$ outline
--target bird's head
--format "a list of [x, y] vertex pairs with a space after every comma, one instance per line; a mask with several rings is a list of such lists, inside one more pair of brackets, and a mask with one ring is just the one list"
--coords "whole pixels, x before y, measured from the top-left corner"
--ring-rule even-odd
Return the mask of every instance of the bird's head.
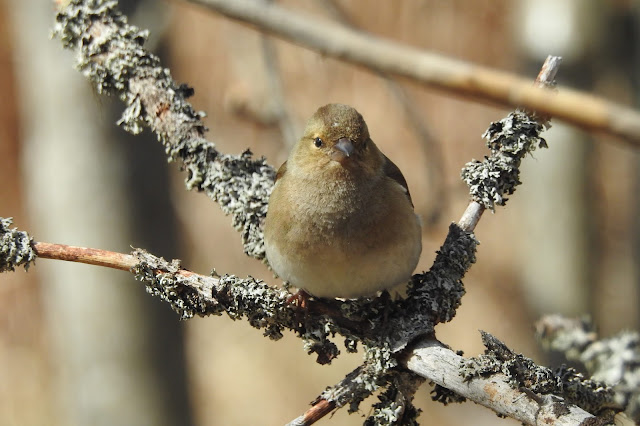
[[341, 104], [328, 104], [318, 109], [308, 121], [303, 135], [293, 151], [291, 160], [304, 169], [310, 172], [320, 169], [360, 171], [373, 173], [382, 165], [383, 157], [370, 138], [367, 126], [362, 116], [352, 107]]

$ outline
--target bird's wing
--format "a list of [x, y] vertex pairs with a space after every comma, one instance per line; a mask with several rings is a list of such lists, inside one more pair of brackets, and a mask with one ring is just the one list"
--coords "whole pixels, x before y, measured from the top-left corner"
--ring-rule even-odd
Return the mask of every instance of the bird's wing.
[[287, 168], [287, 162], [285, 161], [280, 167], [277, 172], [276, 177], [274, 183], [278, 181], [286, 172]]
[[[407, 183], [402, 173], [398, 167], [387, 157], [383, 154], [385, 159], [384, 170], [386, 176], [392, 179], [396, 182], [403, 187], [410, 202], [413, 205]], [[280, 170], [277, 174], [280, 175]]]

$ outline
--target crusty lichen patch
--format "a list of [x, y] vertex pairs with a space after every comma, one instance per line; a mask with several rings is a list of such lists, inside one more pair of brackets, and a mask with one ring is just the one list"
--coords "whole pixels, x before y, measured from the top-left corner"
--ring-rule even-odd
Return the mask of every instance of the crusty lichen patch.
[[25, 231], [20, 231], [16, 228], [10, 228], [13, 222], [11, 218], [0, 218], [0, 273], [10, 271], [14, 271], [16, 267], [23, 266], [27, 271], [31, 264], [35, 261], [36, 255], [32, 247], [32, 239]]
[[461, 174], [462, 178], [469, 187], [471, 198], [493, 211], [496, 205], [505, 205], [508, 199], [504, 196], [514, 194], [516, 186], [520, 185], [520, 164], [523, 158], [538, 148], [547, 148], [546, 141], [540, 135], [545, 127], [533, 116], [525, 112], [517, 110], [498, 122], [493, 122], [483, 135], [492, 154], [481, 161], [475, 160], [466, 164]]
[[554, 370], [546, 367], [536, 365], [532, 360], [520, 354], [515, 353], [493, 336], [485, 332], [481, 332], [486, 349], [485, 354], [478, 357], [465, 359], [460, 373], [468, 382], [477, 377], [488, 377], [496, 373], [502, 373], [508, 377], [512, 386], [517, 389], [526, 389], [534, 394], [547, 395], [557, 395], [574, 404], [588, 412], [598, 415], [615, 406], [614, 393], [610, 387], [594, 380], [587, 379], [573, 368], [562, 366]]

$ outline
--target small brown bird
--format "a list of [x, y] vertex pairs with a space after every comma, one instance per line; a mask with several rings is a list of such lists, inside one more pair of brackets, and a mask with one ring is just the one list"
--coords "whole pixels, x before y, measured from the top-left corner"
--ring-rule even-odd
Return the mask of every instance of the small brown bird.
[[264, 231], [267, 258], [272, 268], [282, 279], [314, 296], [330, 298], [353, 298], [369, 296], [409, 280], [421, 254], [421, 227], [419, 219], [415, 213], [405, 179], [398, 167], [381, 152], [370, 138], [367, 126], [362, 116], [352, 107], [339, 104], [329, 104], [318, 109], [308, 122], [304, 134], [277, 173], [276, 182], [270, 197]]

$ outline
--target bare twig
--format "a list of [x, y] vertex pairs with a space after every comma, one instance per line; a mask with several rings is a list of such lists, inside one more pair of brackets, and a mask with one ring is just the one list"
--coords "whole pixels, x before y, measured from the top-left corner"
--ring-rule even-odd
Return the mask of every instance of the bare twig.
[[278, 53], [274, 42], [272, 38], [263, 35], [261, 38], [261, 47], [265, 68], [266, 78], [270, 97], [276, 111], [276, 115], [280, 132], [289, 149], [296, 143], [298, 137], [298, 133], [289, 113], [284, 99], [282, 79], [278, 63]]
[[553, 86], [555, 81], [555, 78], [559, 69], [560, 63], [562, 62], [562, 58], [558, 56], [548, 56], [543, 64], [539, 73], [534, 83], [536, 85], [543, 88]]
[[310, 408], [301, 416], [293, 420], [286, 425], [288, 426], [308, 426], [313, 424], [325, 416], [333, 411], [336, 407], [335, 402], [324, 399], [319, 399], [313, 403], [311, 408]]
[[248, 0], [190, 0], [228, 17], [253, 26], [260, 30], [329, 56], [382, 72], [406, 77], [444, 91], [483, 101], [491, 101], [504, 106], [525, 108], [589, 130], [620, 137], [636, 147], [640, 146], [640, 112], [564, 87], [557, 96], [532, 86], [529, 80], [507, 73], [479, 66], [410, 47], [360, 31], [354, 30], [340, 24], [290, 10], [281, 6]]
[[92, 248], [80, 247], [42, 242], [37, 242], [33, 244], [33, 248], [38, 257], [49, 259], [54, 259], [88, 264], [121, 270], [128, 271], [138, 262], [135, 256], [105, 250]]
[[469, 232], [473, 232], [476, 226], [485, 210], [484, 206], [476, 201], [471, 201], [465, 210], [458, 224], [462, 229]]

